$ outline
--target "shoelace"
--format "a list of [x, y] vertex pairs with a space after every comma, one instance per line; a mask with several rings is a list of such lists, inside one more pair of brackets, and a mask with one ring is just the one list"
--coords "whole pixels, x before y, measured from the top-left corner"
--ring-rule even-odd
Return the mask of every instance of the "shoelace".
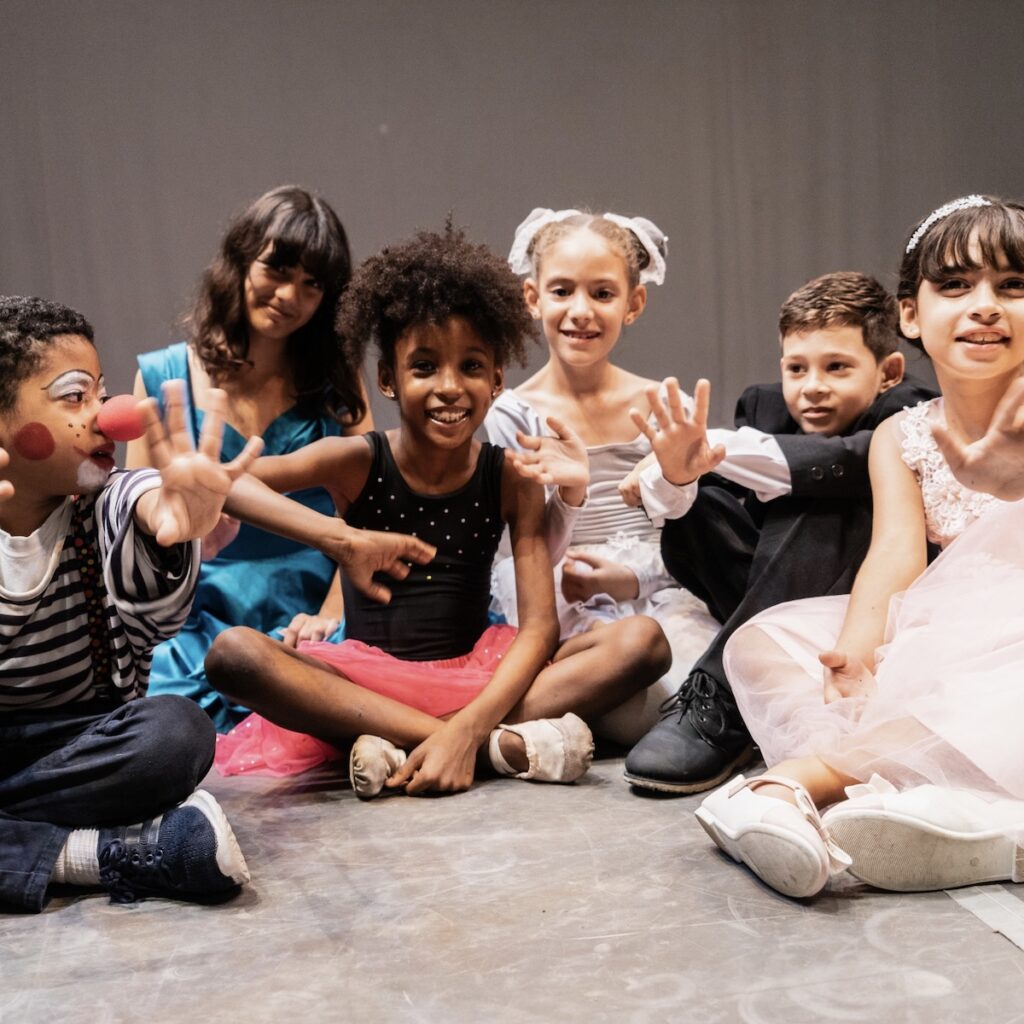
[[694, 728], [702, 738], [709, 742], [723, 733], [729, 726], [729, 716], [718, 681], [713, 677], [699, 669], [692, 672], [684, 681], [677, 692], [662, 703], [659, 710], [663, 720], [677, 715], [677, 722], [681, 722], [684, 716], [688, 717]]
[[144, 855], [137, 845], [125, 843], [115, 838], [99, 853], [100, 882], [110, 891], [111, 901], [117, 903], [134, 903], [141, 892], [161, 887], [159, 877], [166, 874], [163, 864], [163, 849], [159, 846], [148, 850]]

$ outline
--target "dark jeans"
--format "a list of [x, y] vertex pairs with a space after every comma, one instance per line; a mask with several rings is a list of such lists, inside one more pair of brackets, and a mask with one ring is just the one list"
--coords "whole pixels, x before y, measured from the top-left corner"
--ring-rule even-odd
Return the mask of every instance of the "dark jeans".
[[0, 714], [0, 905], [32, 911], [42, 910], [54, 865], [71, 829], [130, 825], [165, 812], [191, 794], [212, 765], [216, 734], [206, 714], [188, 699], [169, 695], [135, 700], [126, 704], [92, 703]]

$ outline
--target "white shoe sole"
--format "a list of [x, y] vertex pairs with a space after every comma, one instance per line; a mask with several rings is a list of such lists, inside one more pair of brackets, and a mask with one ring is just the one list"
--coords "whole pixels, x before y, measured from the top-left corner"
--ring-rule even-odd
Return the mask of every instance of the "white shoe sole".
[[250, 873], [231, 826], [218, 802], [211, 794], [203, 790], [197, 790], [179, 806], [194, 806], [207, 818], [214, 830], [216, 839], [216, 857], [218, 868], [225, 877], [230, 877], [238, 886], [250, 882]]
[[860, 881], [880, 889], [900, 892], [931, 891], [1012, 879], [1018, 852], [1014, 839], [1002, 832], [960, 833], [940, 828], [925, 821], [881, 808], [851, 809], [845, 812], [838, 808], [827, 815], [825, 821], [834, 839], [852, 858], [851, 874]]
[[744, 863], [769, 886], [784, 895], [796, 898], [804, 898], [816, 895], [824, 888], [829, 876], [828, 864], [822, 862], [821, 851], [799, 835], [785, 828], [764, 822], [757, 822], [734, 831], [730, 830], [707, 808], [703, 806], [694, 811], [698, 822], [717, 846], [738, 862]]

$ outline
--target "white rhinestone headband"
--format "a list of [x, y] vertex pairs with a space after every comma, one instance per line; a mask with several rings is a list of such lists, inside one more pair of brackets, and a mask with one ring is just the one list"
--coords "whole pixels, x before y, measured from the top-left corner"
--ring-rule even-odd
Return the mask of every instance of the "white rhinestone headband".
[[954, 213], [964, 209], [990, 206], [992, 202], [977, 194], [972, 194], [946, 203], [935, 210], [920, 224], [911, 237], [906, 247], [905, 253], [908, 254], [914, 250], [926, 232], [938, 221]]

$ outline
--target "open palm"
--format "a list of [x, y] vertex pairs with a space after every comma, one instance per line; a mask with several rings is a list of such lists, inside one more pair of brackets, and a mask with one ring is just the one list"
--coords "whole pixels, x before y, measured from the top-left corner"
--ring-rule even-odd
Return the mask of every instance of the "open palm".
[[656, 385], [649, 386], [646, 392], [658, 429], [654, 428], [638, 409], [630, 409], [630, 416], [635, 425], [648, 439], [666, 480], [671, 484], [682, 485], [690, 483], [702, 475], [715, 469], [725, 456], [725, 448], [720, 445], [711, 449], [707, 436], [707, 423], [710, 400], [710, 383], [704, 379], [698, 380], [694, 392], [694, 406], [692, 414], [685, 408], [677, 379], [670, 377], [664, 383], [667, 402], [663, 402]]
[[158, 404], [154, 399], [148, 399], [139, 407], [144, 419], [152, 464], [161, 473], [161, 487], [145, 496], [150, 499], [145, 510], [149, 526], [158, 543], [165, 546], [206, 535], [218, 525], [225, 500], [234, 480], [244, 473], [262, 450], [263, 443], [260, 437], [251, 437], [242, 452], [231, 462], [221, 464], [220, 455], [227, 395], [220, 389], [211, 389], [198, 447], [194, 449], [186, 426], [184, 381], [170, 381], [163, 386], [165, 420], [161, 420]]

